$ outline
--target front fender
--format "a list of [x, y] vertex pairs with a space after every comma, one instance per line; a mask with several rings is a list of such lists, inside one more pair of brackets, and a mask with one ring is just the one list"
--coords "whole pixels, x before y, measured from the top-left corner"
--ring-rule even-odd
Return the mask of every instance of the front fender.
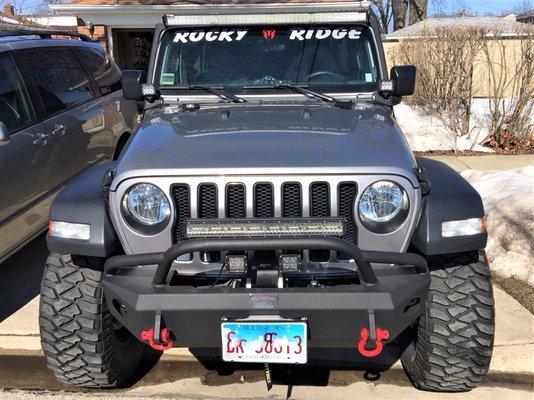
[[430, 191], [423, 201], [423, 210], [421, 218], [412, 240], [412, 244], [421, 252], [426, 255], [446, 254], [464, 252], [484, 249], [487, 243], [487, 231], [476, 235], [447, 238], [442, 237], [442, 222], [447, 221], [465, 220], [472, 218], [483, 218], [485, 214], [482, 200], [479, 194], [461, 175], [444, 163], [423, 157], [416, 157], [418, 166], [425, 169], [430, 179], [431, 185]]
[[53, 202], [50, 213], [50, 219], [54, 221], [85, 224], [90, 225], [90, 240], [67, 239], [47, 236], [47, 244], [49, 251], [56, 253], [96, 257], [107, 257], [115, 253], [120, 247], [120, 243], [113, 226], [108, 211], [107, 195], [103, 189], [104, 178], [109, 171], [115, 168], [115, 162], [109, 162], [90, 168], [72, 181], [60, 192]]

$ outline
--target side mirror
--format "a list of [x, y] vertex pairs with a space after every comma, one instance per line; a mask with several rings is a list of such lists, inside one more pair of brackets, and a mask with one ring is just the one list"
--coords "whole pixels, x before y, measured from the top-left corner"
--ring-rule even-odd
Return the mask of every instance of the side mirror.
[[2, 146], [8, 144], [10, 139], [10, 134], [8, 130], [6, 125], [4, 123], [0, 121], [0, 146]]
[[391, 69], [390, 77], [394, 84], [393, 95], [397, 97], [409, 96], [414, 94], [415, 90], [417, 69], [412, 64], [407, 66], [396, 66]]
[[122, 77], [123, 97], [127, 100], [132, 100], [136, 101], [138, 100], [142, 100], [143, 96], [142, 91], [142, 86], [145, 76], [145, 72], [138, 70], [126, 70], [122, 72]]

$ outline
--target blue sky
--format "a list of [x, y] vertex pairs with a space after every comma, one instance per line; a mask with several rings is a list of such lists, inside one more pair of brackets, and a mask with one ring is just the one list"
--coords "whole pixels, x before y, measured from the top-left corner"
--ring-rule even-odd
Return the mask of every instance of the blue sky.
[[[512, 9], [524, 1], [522, 0], [430, 0], [430, 10], [433, 11], [439, 10], [439, 5], [444, 4], [448, 7], [452, 7], [455, 9], [465, 6], [469, 12], [474, 12], [483, 15], [489, 12], [497, 14]], [[21, 7], [23, 13], [31, 13], [37, 4], [42, 4], [42, 0], [11, 0], [15, 4]], [[4, 2], [8, 2], [10, 0], [5, 0]], [[530, 0], [531, 5], [532, 7], [532, 0]]]
[[466, 11], [476, 13], [480, 15], [483, 15], [487, 13], [501, 14], [503, 12], [516, 8], [521, 4], [530, 2], [530, 7], [533, 7], [533, 0], [527, 0], [526, 1], [520, 0], [456, 0], [430, 0], [430, 11], [436, 11], [440, 9], [439, 5], [444, 4], [449, 8], [460, 9], [466, 7]]

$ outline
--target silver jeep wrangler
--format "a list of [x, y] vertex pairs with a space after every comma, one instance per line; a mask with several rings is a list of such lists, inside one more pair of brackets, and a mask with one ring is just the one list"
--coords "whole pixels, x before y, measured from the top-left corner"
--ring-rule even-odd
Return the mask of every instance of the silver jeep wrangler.
[[487, 239], [482, 201], [476, 191], [454, 171], [440, 162], [414, 156], [395, 120], [393, 106], [415, 91], [416, 68], [412, 66], [394, 67], [388, 75], [379, 28], [366, 0], [336, 4], [237, 5], [185, 6], [157, 27], [148, 76], [138, 71], [123, 72], [124, 97], [137, 101], [145, 116], [118, 161], [93, 168], [63, 190], [52, 205], [48, 243], [50, 253], [42, 286], [40, 316], [43, 348], [50, 367], [61, 381], [78, 386], [117, 387], [128, 385], [164, 351], [173, 347], [187, 347], [205, 363], [238, 367], [240, 363], [279, 364], [317, 364], [379, 371], [388, 369], [400, 358], [413, 385], [422, 390], [462, 392], [481, 384], [489, 366], [493, 345], [494, 317], [492, 285], [484, 249]]

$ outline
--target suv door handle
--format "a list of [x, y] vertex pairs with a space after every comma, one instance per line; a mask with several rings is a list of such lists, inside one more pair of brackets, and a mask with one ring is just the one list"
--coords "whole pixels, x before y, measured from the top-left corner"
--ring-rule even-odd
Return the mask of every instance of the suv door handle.
[[45, 145], [47, 142], [50, 136], [51, 135], [41, 132], [37, 132], [39, 133], [35, 134], [36, 140], [34, 140], [33, 144], [38, 145]]
[[54, 136], [64, 136], [66, 132], [66, 129], [64, 125], [60, 124], [56, 124], [54, 129], [51, 134]]

